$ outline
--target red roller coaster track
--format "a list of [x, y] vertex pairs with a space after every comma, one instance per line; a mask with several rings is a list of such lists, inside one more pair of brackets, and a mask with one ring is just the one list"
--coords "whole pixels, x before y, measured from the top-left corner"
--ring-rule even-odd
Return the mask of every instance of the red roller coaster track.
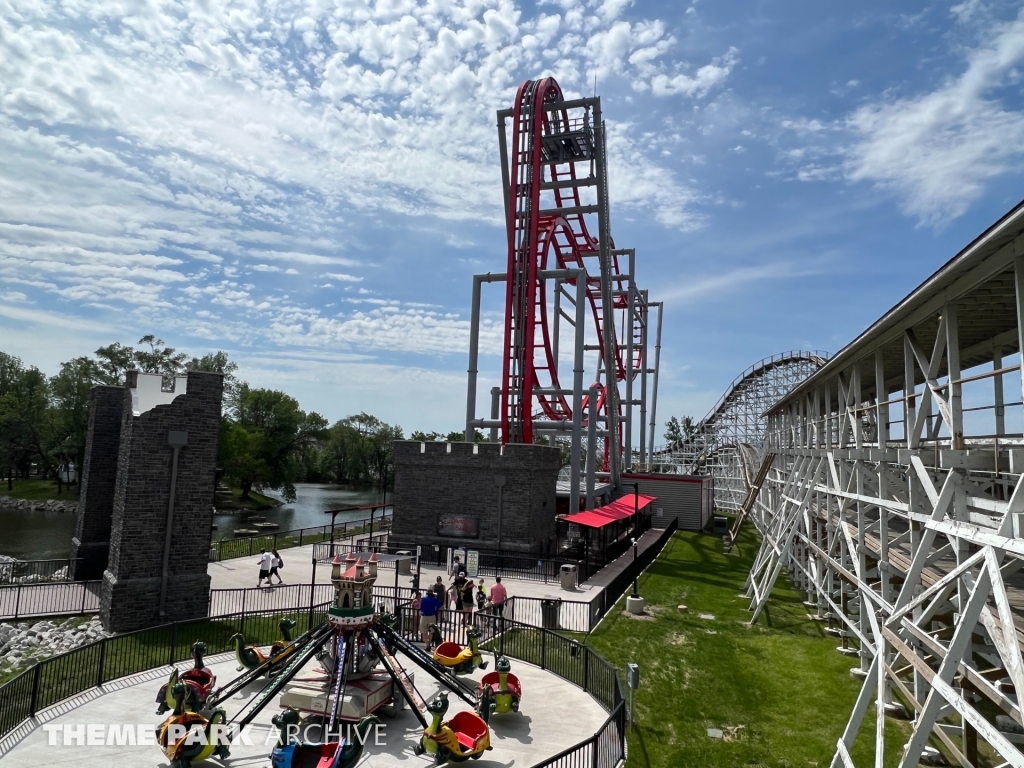
[[[588, 100], [579, 100], [566, 107], [561, 90], [554, 78], [526, 81], [519, 87], [513, 109], [507, 211], [508, 257], [502, 381], [500, 400], [502, 443], [533, 443], [533, 420], [572, 421], [572, 407], [559, 382], [557, 361], [552, 343], [545, 270], [586, 269], [586, 294], [596, 334], [597, 347], [603, 361], [613, 360], [616, 371], [611, 385], [637, 375], [644, 363], [640, 350], [641, 322], [626, 323], [628, 274], [623, 273], [610, 236], [605, 250], [588, 228], [585, 216], [598, 217], [602, 203], [599, 189], [597, 204], [584, 204], [580, 189], [597, 185], [595, 171], [603, 176], [604, 154]], [[608, 375], [601, 374], [597, 383], [599, 394], [598, 411], [608, 424]], [[625, 328], [634, 328], [634, 352], [630, 372], [625, 353]], [[587, 164], [588, 176], [578, 176], [577, 164]], [[609, 442], [605, 443], [605, 462], [607, 466]], [[581, 401], [586, 422], [586, 397]], [[570, 117], [583, 109], [583, 117]], [[575, 286], [576, 277], [564, 281]], [[602, 270], [601, 257], [608, 259]], [[593, 231], [601, 232], [600, 221]], [[605, 355], [610, 342], [611, 356]]]

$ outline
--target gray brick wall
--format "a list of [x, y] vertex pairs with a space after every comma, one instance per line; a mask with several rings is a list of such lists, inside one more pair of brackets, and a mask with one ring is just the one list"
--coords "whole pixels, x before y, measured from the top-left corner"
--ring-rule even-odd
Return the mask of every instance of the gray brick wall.
[[90, 393], [88, 428], [75, 535], [72, 540], [71, 558], [83, 558], [72, 567], [71, 577], [77, 580], [93, 580], [101, 578], [107, 565], [124, 399], [124, 387], [96, 386]]
[[[206, 615], [210, 580], [207, 572], [212, 521], [212, 504], [219, 437], [223, 380], [220, 374], [189, 372], [186, 393], [137, 417], [131, 414], [131, 389], [123, 390], [124, 403], [113, 505], [110, 554], [101, 594], [101, 620], [109, 631], [129, 631], [167, 621], [182, 620]], [[158, 612], [167, 508], [169, 501], [173, 452], [167, 441], [169, 431], [187, 431], [188, 444], [180, 449], [175, 494], [169, 581], [165, 616], [161, 619]]]
[[[395, 469], [393, 534], [396, 540], [418, 544], [445, 544], [495, 549], [498, 543], [496, 474], [506, 478], [502, 493], [502, 549], [541, 553], [553, 546], [555, 531], [555, 488], [560, 462], [559, 449], [547, 446], [519, 444], [509, 445], [396, 441], [394, 445]], [[474, 539], [439, 536], [438, 518], [449, 514], [479, 518], [479, 538]]]

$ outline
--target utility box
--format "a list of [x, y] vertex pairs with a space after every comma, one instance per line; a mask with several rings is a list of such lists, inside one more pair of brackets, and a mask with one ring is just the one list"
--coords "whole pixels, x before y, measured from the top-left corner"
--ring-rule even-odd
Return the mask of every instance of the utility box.
[[561, 603], [561, 599], [548, 598], [542, 600], [541, 605], [542, 617], [542, 628], [547, 629], [559, 629], [559, 615]]
[[714, 516], [713, 533], [716, 535], [725, 535], [729, 532], [728, 518], [721, 516]]
[[410, 575], [411, 573], [412, 552], [403, 550], [396, 553], [399, 557], [395, 564], [398, 575]]
[[640, 683], [640, 672], [638, 664], [634, 663], [627, 663], [627, 686], [632, 690], [638, 690]]
[[563, 564], [560, 568], [560, 585], [562, 590], [575, 591], [576, 587], [577, 571], [577, 566], [574, 564]]

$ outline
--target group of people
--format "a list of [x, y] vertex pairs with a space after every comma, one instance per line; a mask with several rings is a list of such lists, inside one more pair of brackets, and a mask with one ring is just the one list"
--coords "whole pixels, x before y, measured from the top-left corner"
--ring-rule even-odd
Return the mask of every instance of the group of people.
[[437, 576], [435, 582], [422, 597], [418, 590], [414, 592], [413, 607], [420, 610], [420, 632], [423, 642], [429, 649], [432, 639], [429, 630], [430, 625], [436, 623], [439, 613], [443, 610], [451, 610], [463, 613], [463, 626], [470, 626], [472, 622], [472, 613], [475, 605], [479, 613], [488, 610], [492, 615], [503, 616], [504, 606], [508, 596], [506, 588], [501, 582], [501, 577], [497, 575], [489, 593], [485, 588], [485, 581], [481, 578], [478, 584], [468, 577], [465, 567], [456, 555], [450, 572], [451, 582], [446, 588], [442, 576]]
[[275, 548], [269, 553], [262, 548], [258, 562], [259, 566], [259, 574], [257, 588], [262, 588], [264, 580], [268, 586], [273, 586], [272, 578], [276, 576], [278, 585], [284, 583], [279, 574], [279, 570], [284, 567], [283, 560]]

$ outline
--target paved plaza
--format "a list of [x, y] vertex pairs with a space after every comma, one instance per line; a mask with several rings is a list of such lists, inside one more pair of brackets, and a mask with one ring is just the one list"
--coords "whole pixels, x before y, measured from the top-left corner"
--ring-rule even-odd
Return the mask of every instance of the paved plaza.
[[[140, 768], [167, 766], [167, 760], [156, 745], [63, 745], [63, 732], [54, 732], [56, 744], [49, 744], [50, 732], [44, 726], [102, 725], [105, 734], [113, 724], [149, 724], [157, 727], [167, 716], [155, 716], [155, 694], [170, 672], [168, 667], [106, 684], [104, 688], [74, 698], [45, 711], [0, 744], [0, 758], [5, 768], [40, 768], [44, 766], [73, 766], [77, 768], [108, 768], [119, 765]], [[588, 694], [548, 672], [513, 659], [513, 670], [523, 685], [522, 711], [518, 714], [496, 715], [491, 720], [493, 749], [473, 764], [479, 768], [528, 767], [591, 736], [607, 718], [607, 713]], [[369, 744], [358, 765], [362, 768], [427, 768], [434, 763], [427, 756], [415, 756], [411, 750], [423, 729], [407, 708], [394, 718], [384, 717], [378, 745]], [[279, 709], [275, 701], [260, 713], [251, 732], [250, 744], [235, 743], [226, 762], [215, 759], [206, 764], [242, 768], [266, 768], [276, 732], [269, 720]], [[209, 657], [208, 664], [222, 685], [238, 675], [234, 658], [227, 653]], [[440, 688], [434, 680], [399, 655], [405, 667], [413, 669], [418, 690], [428, 699]], [[258, 682], [241, 692], [225, 704], [229, 719], [261, 686]], [[451, 694], [447, 720], [456, 712], [470, 707]], [[479, 678], [484, 673], [478, 670], [473, 677]]]

